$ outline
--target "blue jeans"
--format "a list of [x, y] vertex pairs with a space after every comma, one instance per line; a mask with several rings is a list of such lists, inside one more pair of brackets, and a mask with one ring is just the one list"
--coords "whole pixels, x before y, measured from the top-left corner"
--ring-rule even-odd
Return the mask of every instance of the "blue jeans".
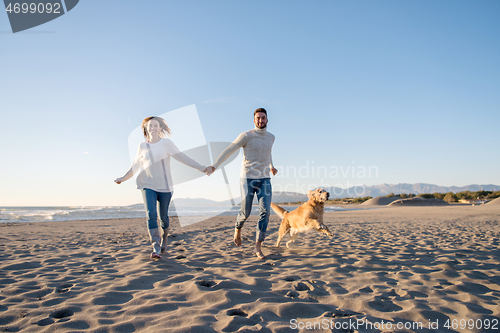
[[251, 212], [254, 195], [257, 195], [259, 210], [259, 216], [256, 233], [256, 241], [264, 241], [270, 214], [270, 207], [272, 196], [272, 187], [270, 178], [264, 178], [262, 179], [241, 179], [241, 208], [237, 217], [236, 226], [237, 229], [241, 229]]
[[149, 230], [158, 228], [157, 217], [158, 217], [157, 208], [157, 202], [159, 203], [158, 208], [159, 213], [161, 222], [161, 228], [165, 229], [169, 227], [168, 207], [172, 196], [172, 192], [159, 192], [146, 188], [141, 191], [143, 197], [147, 218], [148, 228]]

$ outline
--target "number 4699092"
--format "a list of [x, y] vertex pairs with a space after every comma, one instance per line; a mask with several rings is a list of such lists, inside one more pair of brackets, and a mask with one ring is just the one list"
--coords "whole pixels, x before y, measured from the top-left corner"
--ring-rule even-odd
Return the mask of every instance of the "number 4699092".
[[448, 329], [470, 329], [468, 330], [477, 329], [486, 329], [499, 330], [499, 319], [476, 319], [478, 320], [468, 319], [470, 320], [462, 319], [461, 320], [455, 319], [451, 320], [449, 319], [445, 322], [444, 327]]
[[44, 4], [44, 3], [16, 3], [13, 6], [10, 2], [6, 8], [6, 10], [10, 15], [12, 12], [16, 14], [21, 13], [49, 13], [60, 14], [61, 3], [53, 3], [55, 4], [48, 3]]

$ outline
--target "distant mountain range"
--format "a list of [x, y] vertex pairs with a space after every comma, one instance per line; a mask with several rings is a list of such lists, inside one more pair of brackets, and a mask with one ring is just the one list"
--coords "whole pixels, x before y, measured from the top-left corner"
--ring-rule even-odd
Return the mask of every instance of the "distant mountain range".
[[[361, 197], [371, 196], [372, 197], [385, 196], [391, 193], [398, 194], [405, 193], [409, 194], [436, 193], [440, 193], [469, 191], [473, 192], [482, 190], [489, 191], [500, 191], [500, 186], [491, 184], [487, 185], [479, 185], [475, 184], [460, 187], [454, 186], [448, 187], [431, 184], [421, 183], [410, 184], [404, 183], [398, 184], [385, 184], [368, 186], [366, 185], [351, 187], [346, 189], [335, 187], [324, 188], [330, 193], [330, 198]], [[287, 202], [307, 201], [307, 195], [302, 193], [292, 192], [273, 192], [273, 202], [280, 203]], [[177, 206], [187, 205], [206, 205], [231, 204], [230, 200], [219, 202], [207, 199], [197, 198], [181, 198], [173, 200]], [[235, 198], [235, 203], [239, 204], [241, 199]], [[254, 199], [254, 204], [257, 202]]]

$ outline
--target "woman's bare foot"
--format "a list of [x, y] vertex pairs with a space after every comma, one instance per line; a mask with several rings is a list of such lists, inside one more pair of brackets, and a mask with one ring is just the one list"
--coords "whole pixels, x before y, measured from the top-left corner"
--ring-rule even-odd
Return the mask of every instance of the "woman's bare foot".
[[237, 229], [236, 227], [234, 235], [234, 242], [236, 246], [241, 246], [242, 241], [241, 238], [241, 229]]

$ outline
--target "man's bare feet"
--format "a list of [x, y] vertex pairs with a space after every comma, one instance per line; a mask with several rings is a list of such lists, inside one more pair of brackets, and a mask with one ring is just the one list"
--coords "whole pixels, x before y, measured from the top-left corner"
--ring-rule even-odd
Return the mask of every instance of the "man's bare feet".
[[258, 251], [258, 252], [254, 250], [254, 254], [260, 259], [262, 260], [266, 258], [266, 256], [261, 252], [263, 251]]
[[235, 228], [234, 238], [234, 242], [236, 246], [241, 246], [242, 241], [241, 238], [241, 229], [239, 229]]
[[261, 249], [261, 247], [262, 241], [258, 241], [255, 243], [254, 254], [260, 259], [265, 259], [266, 257], [263, 253]]

